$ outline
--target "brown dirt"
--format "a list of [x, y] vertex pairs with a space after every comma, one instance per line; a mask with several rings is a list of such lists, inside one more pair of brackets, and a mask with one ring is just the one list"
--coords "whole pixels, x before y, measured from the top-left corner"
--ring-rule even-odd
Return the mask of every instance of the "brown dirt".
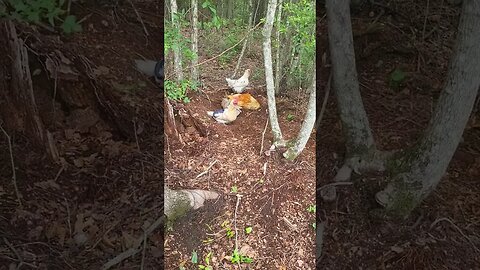
[[[241, 197], [236, 215], [236, 220], [238, 231], [238, 248], [248, 250], [254, 261], [250, 264], [244, 264], [242, 269], [314, 269], [314, 231], [311, 225], [314, 221], [314, 214], [307, 211], [308, 206], [314, 204], [315, 168], [314, 140], [310, 140], [301, 156], [294, 162], [288, 162], [282, 157], [280, 152], [274, 152], [270, 157], [260, 153], [262, 134], [267, 120], [266, 89], [256, 87], [249, 92], [261, 103], [261, 109], [254, 111], [244, 110], [235, 122], [229, 125], [219, 124], [206, 115], [206, 111], [220, 108], [221, 99], [227, 94], [227, 90], [218, 90], [226, 87], [225, 79], [234, 68], [235, 59], [227, 66], [222, 66], [215, 60], [202, 66], [202, 80], [204, 87], [201, 92], [191, 93], [191, 102], [185, 105], [207, 130], [207, 136], [187, 135], [187, 146], [181, 148], [177, 145], [166, 145], [165, 181], [172, 188], [197, 188], [218, 191], [222, 198], [216, 202], [207, 202], [207, 206], [199, 210], [175, 225], [175, 229], [166, 236], [165, 252], [167, 269], [178, 269], [178, 265], [183, 265], [188, 269], [193, 269], [190, 256], [194, 250], [198, 252], [199, 263], [204, 263], [204, 257], [211, 251], [214, 269], [240, 269], [223, 258], [232, 254], [235, 247], [235, 239], [226, 237], [226, 230], [221, 226], [226, 220], [234, 230], [237, 196], [231, 192], [232, 186], [236, 186]], [[292, 97], [280, 97], [277, 101], [278, 115], [283, 134], [288, 139], [294, 138], [299, 131], [307, 100], [305, 95]], [[251, 47], [251, 51], [243, 61], [242, 68], [249, 68], [263, 72], [261, 58], [261, 51]], [[271, 131], [266, 130], [263, 151], [268, 150], [272, 139]], [[218, 161], [207, 174], [197, 179], [197, 175], [205, 171], [214, 160]], [[252, 233], [246, 234], [243, 230], [249, 226], [253, 228]], [[262, 85], [262, 80], [253, 80], [252, 85]], [[295, 115], [293, 121], [287, 121], [287, 114]], [[210, 58], [202, 54], [200, 61]], [[267, 163], [266, 174], [263, 174], [263, 167]], [[289, 221], [295, 228], [289, 227]]]
[[[134, 69], [133, 60], [142, 56], [158, 60], [162, 54], [162, 36], [163, 24], [161, 11], [158, 1], [133, 1], [149, 32], [147, 45], [142, 27], [128, 2], [113, 6], [102, 6], [97, 2], [88, 1], [84, 3], [72, 3], [72, 13], [80, 19], [86, 16], [82, 32], [68, 37], [64, 35], [26, 26], [18, 25], [20, 36], [25, 39], [28, 46], [32, 71], [37, 67], [41, 74], [33, 77], [35, 94], [40, 113], [46, 127], [54, 135], [60, 155], [63, 159], [62, 164], [53, 164], [21, 134], [12, 135], [14, 160], [17, 174], [16, 178], [24, 207], [19, 207], [12, 184], [9, 149], [4, 136], [0, 136], [0, 208], [0, 269], [11, 269], [20, 264], [20, 260], [30, 265], [23, 265], [22, 269], [86, 269], [96, 269], [123, 251], [133, 246], [133, 239], [143, 236], [143, 228], [151, 224], [160, 216], [163, 193], [162, 175], [163, 170], [161, 146], [163, 142], [163, 98], [157, 86]], [[54, 80], [47, 77], [43, 64], [52, 54], [56, 49], [72, 62], [71, 67], [78, 71], [78, 79], [72, 80], [61, 78], [57, 81], [57, 97], [53, 100]], [[162, 264], [163, 229], [159, 228], [149, 238], [145, 254], [145, 269], [158, 269]], [[143, 256], [139, 253], [122, 263], [117, 269], [131, 269], [139, 267]], [[91, 68], [101, 72], [96, 79], [89, 79], [82, 58], [89, 61]], [[66, 96], [76, 97], [65, 101]]]
[[[378, 220], [370, 215], [371, 210], [378, 208], [373, 195], [383, 187], [384, 180], [382, 175], [368, 175], [354, 176], [354, 185], [339, 187], [338, 198], [334, 203], [324, 203], [318, 196], [319, 208], [319, 218], [327, 223], [322, 257], [319, 262], [318, 269], [479, 269], [480, 257], [474, 246], [480, 248], [480, 197], [479, 172], [480, 150], [479, 146], [480, 130], [474, 125], [472, 114], [472, 120], [446, 174], [435, 192], [413, 212], [406, 221], [390, 221]], [[450, 6], [444, 1], [430, 1], [427, 19], [423, 32], [427, 1], [390, 1], [391, 7], [379, 18], [376, 31], [368, 33], [364, 32], [383, 8], [366, 4], [353, 18], [357, 67], [361, 84], [361, 92], [374, 134], [380, 148], [386, 150], [407, 147], [418, 139], [427, 124], [436, 99], [444, 84], [449, 60], [451, 56], [460, 8]], [[330, 98], [324, 119], [318, 131], [317, 170], [319, 174], [319, 186], [329, 183], [335, 174], [335, 167], [341, 165], [341, 159], [344, 152], [344, 144], [334, 98]], [[389, 74], [396, 67], [400, 67], [408, 75], [402, 90], [394, 91], [388, 85]], [[321, 35], [318, 47], [327, 49], [326, 37]], [[324, 19], [319, 25], [321, 34], [326, 32], [326, 23]], [[323, 97], [324, 87], [320, 87], [319, 96]], [[326, 12], [322, 8], [320, 17]]]

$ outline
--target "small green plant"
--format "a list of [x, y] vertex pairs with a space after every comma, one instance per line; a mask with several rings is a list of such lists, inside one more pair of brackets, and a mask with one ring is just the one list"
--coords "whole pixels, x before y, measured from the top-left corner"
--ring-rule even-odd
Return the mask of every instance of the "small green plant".
[[225, 220], [221, 225], [221, 227], [225, 229], [226, 230], [226, 234], [227, 238], [233, 238], [235, 235], [235, 231], [233, 231], [228, 220]]
[[251, 227], [246, 227], [245, 229], [245, 233], [248, 234], [250, 234], [253, 230], [253, 228]]
[[209, 252], [205, 257], [204, 259], [205, 263], [205, 265], [200, 264], [198, 265], [199, 269], [209, 270], [213, 270], [213, 268], [210, 264], [210, 260], [212, 255], [212, 252]]
[[238, 187], [236, 186], [232, 186], [231, 189], [230, 193], [237, 193], [238, 191]]
[[231, 263], [235, 264], [242, 263], [252, 263], [253, 261], [253, 259], [247, 256], [242, 255], [238, 250], [239, 249], [235, 249], [231, 257]]
[[198, 255], [196, 250], [193, 250], [192, 253], [191, 257], [191, 261], [193, 264], [197, 264], [198, 262]]
[[313, 229], [316, 229], [316, 223], [315, 222], [313, 223], [312, 224]]
[[307, 209], [308, 212], [311, 213], [316, 213], [316, 205], [309, 205], [309, 207]]
[[295, 115], [289, 114], [288, 114], [286, 118], [288, 121], [293, 121], [295, 117], [293, 116]]
[[212, 16], [212, 21], [203, 23], [203, 27], [207, 29], [208, 30], [214, 28], [218, 29], [217, 30], [225, 24], [225, 21], [217, 15], [217, 10], [214, 4], [209, 0], [207, 0], [202, 3], [202, 8], [206, 8], [207, 9], [211, 12]]
[[390, 74], [389, 84], [392, 89], [397, 90], [400, 88], [406, 77], [405, 73], [401, 70], [397, 68]]
[[182, 80], [182, 81], [178, 83], [170, 80], [165, 80], [164, 82], [164, 86], [167, 97], [172, 100], [179, 101], [186, 103], [190, 102], [190, 100], [187, 95], [189, 89], [190, 90], [196, 90], [198, 86], [197, 85], [197, 84], [189, 80]]
[[65, 4], [65, 0], [8, 0], [2, 1], [5, 5], [0, 10], [0, 17], [4, 17], [30, 23], [40, 24], [41, 22], [46, 21], [54, 28], [59, 20], [61, 23], [61, 27], [65, 34], [69, 34], [82, 31], [82, 28], [74, 15], [68, 15], [63, 18], [63, 17], [67, 12], [63, 7]]

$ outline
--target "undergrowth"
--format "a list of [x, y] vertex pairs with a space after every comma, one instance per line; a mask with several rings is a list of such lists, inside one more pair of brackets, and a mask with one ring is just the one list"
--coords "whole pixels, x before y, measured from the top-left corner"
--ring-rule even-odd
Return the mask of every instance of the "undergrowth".
[[51, 27], [55, 27], [59, 25], [64, 33], [69, 34], [82, 31], [82, 28], [74, 15], [70, 15], [64, 7], [66, 3], [65, 0], [2, 0], [0, 3], [0, 17], [4, 17], [26, 23], [41, 25], [45, 22], [49, 23]]

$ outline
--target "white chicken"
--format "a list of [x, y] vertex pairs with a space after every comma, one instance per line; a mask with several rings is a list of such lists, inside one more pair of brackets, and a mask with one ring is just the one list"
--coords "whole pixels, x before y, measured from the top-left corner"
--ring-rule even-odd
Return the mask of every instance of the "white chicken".
[[235, 79], [226, 78], [228, 85], [231, 88], [237, 93], [242, 93], [249, 83], [250, 69], [246, 69], [243, 75], [243, 76], [238, 79], [234, 80]]

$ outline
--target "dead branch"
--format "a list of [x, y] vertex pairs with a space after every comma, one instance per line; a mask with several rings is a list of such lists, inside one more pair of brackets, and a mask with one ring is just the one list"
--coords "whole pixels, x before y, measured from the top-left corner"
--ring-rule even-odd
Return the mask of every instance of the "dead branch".
[[[124, 260], [133, 256], [139, 252], [142, 249], [137, 246], [129, 249], [121, 253], [103, 265], [101, 269], [106, 270], [111, 268]], [[143, 235], [134, 242], [139, 245], [147, 239], [148, 235], [149, 235], [160, 225], [164, 223], [165, 216], [161, 216], [148, 228], [145, 230]]]
[[261, 142], [261, 146], [259, 155], [261, 156], [263, 151], [264, 141], [266, 131], [268, 126], [269, 118], [267, 118], [264, 130], [263, 130]]
[[212, 166], [218, 162], [218, 160], [214, 160], [205, 171], [201, 173], [196, 176], [196, 179], [206, 174], [212, 167]]
[[22, 198], [18, 189], [17, 183], [16, 180], [16, 172], [13, 155], [13, 151], [11, 141], [11, 139], [9, 135], [0, 123], [0, 128], [4, 134], [6, 136], [9, 148], [10, 157], [12, 172], [12, 180], [18, 203], [21, 208], [23, 207], [21, 200], [21, 198]]

